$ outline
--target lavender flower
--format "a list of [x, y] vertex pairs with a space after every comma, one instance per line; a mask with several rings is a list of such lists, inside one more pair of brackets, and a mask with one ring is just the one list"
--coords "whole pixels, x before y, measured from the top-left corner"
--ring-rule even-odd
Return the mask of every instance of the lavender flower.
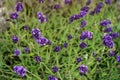
[[92, 37], [93, 33], [89, 31], [86, 31], [82, 32], [82, 33], [80, 37], [81, 40], [85, 40], [87, 38], [88, 39], [92, 39]]
[[91, 4], [91, 0], [87, 0], [86, 5], [90, 5]]
[[103, 31], [106, 32], [112, 32], [113, 28], [112, 30], [112, 27], [108, 27]]
[[79, 46], [81, 47], [79, 48], [83, 48], [82, 49], [87, 47], [87, 44], [83, 42], [81, 42]]
[[86, 24], [87, 24], [85, 20], [82, 20], [81, 25], [82, 28], [86, 26]]
[[38, 0], [39, 3], [43, 3], [45, 1], [43, 0]]
[[14, 43], [17, 43], [19, 39], [18, 38], [15, 34], [13, 37], [12, 35], [12, 39]]
[[44, 46], [48, 43], [48, 39], [42, 36], [40, 36], [37, 40], [36, 38], [36, 42], [39, 44], [41, 45], [39, 46]]
[[101, 58], [99, 57], [98, 56], [96, 60], [98, 61], [101, 61]]
[[20, 51], [21, 50], [17, 49], [15, 50], [14, 51], [14, 55], [16, 56], [20, 55]]
[[81, 11], [88, 12], [89, 11], [89, 7], [87, 6], [85, 6], [81, 8]]
[[100, 24], [101, 26], [105, 26], [106, 28], [110, 23], [111, 25], [111, 21], [106, 19], [105, 19], [101, 21]]
[[33, 38], [38, 39], [41, 35], [41, 33], [39, 29], [37, 28], [33, 28], [32, 30], [32, 34]]
[[53, 72], [56, 72], [54, 73], [58, 72], [58, 67], [56, 66], [55, 66], [52, 68]]
[[68, 47], [68, 43], [66, 42], [62, 45], [66, 48]]
[[82, 75], [87, 73], [88, 71], [88, 67], [82, 64], [81, 66], [80, 64], [79, 71], [81, 75]]
[[78, 18], [82, 18], [86, 16], [87, 14], [87, 12], [85, 11], [80, 11], [79, 15], [80, 17]]
[[116, 32], [112, 32], [114, 33], [110, 33], [110, 36], [114, 39], [119, 37], [119, 34]]
[[[81, 18], [81, 15], [83, 18], [84, 14], [85, 13], [80, 13], [82, 14], [78, 14], [72, 15], [69, 19], [69, 23], [72, 23], [73, 21]], [[83, 12], [83, 11], [82, 10], [82, 12]]]
[[106, 35], [103, 37], [103, 41], [104, 45], [110, 48], [113, 48], [114, 44], [112, 40], [112, 37], [110, 35]]
[[79, 57], [77, 59], [76, 57], [76, 62], [79, 63], [83, 60], [81, 59], [83, 58]]
[[26, 24], [24, 27], [23, 25], [24, 30], [28, 31], [29, 29], [29, 28]]
[[42, 12], [37, 12], [38, 21], [44, 23], [42, 22], [46, 22], [48, 19], [48, 17], [43, 15]]
[[50, 44], [52, 43], [49, 39], [47, 43], [48, 45], [52, 45]]
[[10, 18], [13, 19], [17, 19], [18, 17], [18, 13], [17, 12], [14, 12], [10, 13]]
[[60, 8], [60, 5], [59, 4], [55, 4], [54, 6], [54, 10], [55, 8], [56, 10]]
[[27, 47], [25, 47], [24, 50], [26, 53], [30, 53], [30, 49]]
[[120, 62], [120, 56], [119, 54], [116, 58], [116, 61], [119, 62]]
[[70, 0], [64, 0], [65, 4], [69, 4], [73, 1]]
[[73, 38], [71, 34], [68, 35], [68, 40], [71, 40]]
[[16, 11], [19, 12], [23, 11], [24, 7], [24, 6], [22, 2], [18, 2], [16, 5]]
[[109, 54], [109, 56], [114, 56], [115, 55], [114, 51], [110, 51]]
[[107, 4], [111, 4], [111, 0], [105, 0], [106, 5]]
[[54, 77], [56, 76], [50, 75], [48, 78], [48, 80], [58, 80], [58, 78]]
[[60, 46], [56, 46], [54, 49], [54, 52], [59, 52], [61, 50]]
[[13, 69], [15, 73], [22, 77], [26, 76], [26, 68], [25, 68], [22, 66], [14, 66]]
[[35, 59], [37, 63], [40, 63], [42, 61], [40, 56], [36, 55], [38, 56], [35, 56]]

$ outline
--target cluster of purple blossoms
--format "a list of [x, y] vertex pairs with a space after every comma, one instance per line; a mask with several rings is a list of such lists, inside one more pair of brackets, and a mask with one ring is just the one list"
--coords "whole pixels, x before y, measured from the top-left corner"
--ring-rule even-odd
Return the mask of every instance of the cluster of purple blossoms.
[[54, 7], [54, 9], [58, 10], [60, 7], [60, 5], [59, 4], [55, 4]]
[[77, 20], [86, 16], [89, 10], [89, 8], [90, 7], [86, 6], [82, 8], [81, 9], [79, 14], [75, 14], [70, 17], [69, 19], [69, 23], [74, 22], [72, 21]]
[[54, 73], [58, 72], [58, 70], [59, 70], [57, 66], [53, 66], [55, 67], [52, 67], [52, 69]]
[[80, 74], [81, 75], [83, 75], [87, 73], [88, 71], [88, 67], [84, 65], [80, 65], [79, 69], [78, 67]]
[[73, 1], [70, 0], [64, 0], [65, 4], [69, 4]]
[[42, 12], [39, 12], [37, 13], [38, 21], [43, 23], [48, 21], [48, 17], [42, 14]]
[[86, 31], [82, 32], [82, 33], [80, 37], [81, 40], [89, 39], [93, 39], [92, 38], [93, 33], [89, 31]]
[[48, 78], [48, 80], [58, 80], [58, 78], [54, 77], [56, 76], [50, 75]]
[[107, 34], [105, 36], [104, 34], [103, 40], [103, 44], [108, 47], [111, 48], [113, 48], [114, 44], [114, 43], [111, 36]]
[[81, 42], [79, 46], [80, 46], [80, 48], [84, 49], [85, 47], [86, 49], [87, 45], [85, 42]]
[[17, 19], [18, 17], [18, 11], [19, 12], [23, 11], [24, 7], [23, 3], [22, 2], [18, 2], [16, 5], [16, 10], [17, 12], [11, 12], [10, 14], [10, 18], [13, 19]]
[[30, 53], [30, 49], [27, 47], [24, 48], [25, 53]]
[[68, 40], [71, 40], [73, 38], [71, 34], [68, 35]]
[[38, 64], [39, 63], [42, 61], [40, 56], [36, 55], [38, 56], [35, 56], [35, 60]]
[[111, 32], [113, 33], [110, 33], [110, 36], [114, 39], [120, 37], [119, 33], [115, 32]]
[[106, 5], [107, 4], [111, 4], [111, 0], [105, 0]]
[[86, 5], [90, 5], [91, 4], [91, 0], [87, 0]]
[[17, 43], [19, 39], [15, 34], [13, 37], [12, 35], [12, 39], [14, 43]]
[[94, 15], [95, 14], [100, 13], [101, 10], [103, 6], [103, 3], [101, 2], [99, 3], [98, 3], [96, 7], [95, 7], [93, 11], [90, 12], [90, 15]]
[[68, 43], [66, 41], [63, 45], [64, 48], [67, 48], [68, 47]]
[[82, 20], [81, 25], [82, 28], [86, 26], [87, 22], [84, 20]]
[[41, 37], [41, 33], [39, 29], [38, 28], [34, 28], [33, 30], [32, 28], [32, 34], [33, 38], [37, 41], [36, 42], [42, 46], [46, 46], [44, 45], [49, 44], [50, 41], [46, 38], [42, 36]]
[[109, 54], [109, 56], [114, 56], [115, 54], [115, 52], [114, 51], [110, 51]]
[[16, 56], [20, 55], [20, 51], [21, 50], [17, 49], [15, 50], [14, 51], [14, 55]]
[[38, 0], [39, 3], [43, 3], [45, 1], [43, 0]]
[[61, 50], [60, 46], [55, 46], [54, 51], [55, 52], [59, 52]]
[[81, 59], [83, 58], [79, 57], [77, 59], [76, 57], [76, 62], [79, 63], [83, 60]]
[[100, 24], [101, 26], [108, 27], [110, 23], [111, 24], [113, 22], [109, 21], [111, 20], [105, 19], [101, 21]]
[[13, 68], [15, 73], [19, 75], [20, 76], [24, 77], [26, 74], [26, 68], [25, 68], [22, 66], [14, 66]]
[[116, 56], [116, 61], [119, 62], [120, 62], [120, 55]]
[[113, 28], [112, 27], [108, 27], [103, 31], [107, 33], [109, 32], [112, 32], [113, 30]]

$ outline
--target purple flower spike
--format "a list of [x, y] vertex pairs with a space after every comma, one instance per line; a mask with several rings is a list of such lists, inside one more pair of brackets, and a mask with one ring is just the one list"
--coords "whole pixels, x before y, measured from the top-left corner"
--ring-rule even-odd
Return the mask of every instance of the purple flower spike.
[[40, 63], [42, 61], [40, 56], [35, 56], [35, 59], [37, 63]]
[[28, 31], [29, 30], [29, 26], [25, 25], [24, 27], [23, 25], [24, 30]]
[[61, 50], [60, 46], [56, 46], [54, 49], [54, 52], [59, 52]]
[[15, 34], [13, 37], [12, 35], [12, 39], [14, 43], [17, 43], [19, 39], [18, 38]]
[[110, 35], [106, 35], [103, 37], [103, 41], [104, 45], [110, 48], [113, 48], [114, 44], [114, 43], [111, 36]]
[[91, 0], [87, 0], [86, 5], [90, 5], [91, 4]]
[[76, 57], [76, 62], [79, 63], [83, 60], [81, 59], [83, 58], [79, 57], [77, 59]]
[[103, 37], [103, 41], [104, 45], [110, 48], [113, 48], [114, 44], [114, 43], [111, 36], [110, 35], [106, 35]]
[[116, 61], [119, 62], [120, 62], [120, 56], [119, 54], [116, 58]]
[[55, 4], [54, 7], [54, 9], [58, 10], [60, 7], [60, 5], [59, 4]]
[[114, 51], [110, 51], [109, 54], [109, 56], [114, 56], [115, 55]]
[[73, 38], [71, 34], [68, 35], [68, 40], [71, 40]]
[[22, 66], [14, 66], [13, 69], [15, 73], [22, 77], [26, 76], [26, 68], [25, 68]]
[[30, 53], [30, 49], [27, 47], [24, 48], [25, 53]]
[[107, 4], [111, 4], [111, 0], [105, 0], [106, 5]]
[[80, 74], [82, 75], [87, 73], [88, 71], [88, 67], [84, 65], [80, 65], [79, 70]]
[[106, 19], [104, 21], [103, 19], [100, 23], [101, 26], [105, 26], [106, 28], [110, 23], [111, 25], [111, 21]]
[[38, 3], [43, 3], [45, 1], [43, 0], [37, 0], [40, 2]]
[[41, 33], [39, 29], [37, 28], [33, 28], [32, 30], [32, 34], [33, 38], [38, 39], [41, 35]]
[[48, 43], [48, 39], [42, 36], [37, 39], [36, 40], [37, 43], [41, 45], [39, 46], [44, 46]]
[[56, 72], [54, 73], [58, 72], [58, 67], [56, 66], [55, 66], [52, 68], [53, 72]]
[[37, 12], [38, 21], [44, 23], [42, 22], [47, 22], [48, 21], [48, 17], [43, 15], [42, 12]]
[[65, 4], [69, 4], [73, 1], [70, 0], [64, 0]]
[[58, 78], [54, 77], [56, 76], [50, 75], [48, 78], [48, 80], [58, 80]]
[[89, 39], [93, 39], [92, 38], [93, 33], [89, 31], [86, 31], [82, 32], [82, 33], [80, 37], [81, 40]]
[[85, 20], [84, 19], [81, 23], [81, 26], [82, 28], [86, 26], [86, 24], [87, 24]]
[[21, 50], [18, 49], [14, 50], [14, 54], [15, 56], [19, 56], [20, 55], [20, 51]]
[[110, 32], [110, 36], [114, 39], [119, 37], [119, 33], [115, 32], [111, 33]]
[[84, 7], [83, 8], [82, 6], [81, 11], [88, 12], [89, 11], [89, 7], [87, 6]]
[[83, 42], [81, 42], [79, 46], [81, 46], [79, 47], [83, 49], [87, 47], [87, 44]]
[[113, 28], [112, 30], [112, 27], [108, 27], [103, 31], [106, 32], [112, 32]]
[[67, 48], [68, 47], [68, 43], [66, 42], [63, 44], [64, 48]]
[[23, 11], [24, 7], [24, 6], [22, 2], [18, 2], [16, 5], [16, 11], [19, 12]]
[[10, 18], [13, 19], [17, 19], [18, 17], [18, 13], [17, 12], [14, 12], [10, 13]]

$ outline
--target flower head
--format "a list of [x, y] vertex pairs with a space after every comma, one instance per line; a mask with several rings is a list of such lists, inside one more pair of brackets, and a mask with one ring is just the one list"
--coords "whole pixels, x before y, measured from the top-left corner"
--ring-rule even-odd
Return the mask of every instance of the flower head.
[[73, 1], [70, 0], [64, 0], [65, 4], [69, 4]]
[[60, 46], [56, 46], [54, 49], [54, 52], [59, 52], [61, 50]]
[[21, 50], [17, 49], [15, 50], [14, 51], [14, 55], [16, 56], [20, 55], [20, 51]]
[[19, 12], [23, 11], [24, 7], [24, 6], [22, 2], [18, 2], [16, 5], [16, 11]]
[[82, 20], [81, 25], [82, 28], [86, 26], [86, 24], [87, 24], [85, 20]]
[[77, 64], [78, 63], [82, 61], [82, 59], [83, 58], [79, 57], [77, 58], [76, 59]]
[[111, 0], [105, 0], [106, 5], [107, 4], [111, 4]]
[[38, 3], [43, 3], [45, 1], [43, 0], [37, 0], [40, 2]]
[[48, 78], [48, 80], [58, 80], [58, 78], [54, 77], [56, 76], [50, 75]]
[[46, 22], [48, 19], [49, 18], [41, 13], [43, 12], [37, 12], [38, 21], [44, 23], [42, 22]]
[[26, 53], [30, 53], [30, 49], [27, 47], [25, 47], [24, 50]]
[[114, 51], [110, 51], [109, 54], [109, 56], [114, 56], [115, 55]]
[[68, 35], [68, 40], [71, 40], [73, 38], [71, 34]]
[[55, 4], [54, 6], [54, 10], [55, 8], [56, 10], [60, 8], [60, 5], [59, 4]]
[[42, 36], [40, 36], [37, 40], [36, 38], [36, 42], [39, 44], [41, 45], [39, 46], [44, 46], [48, 43], [48, 39]]
[[119, 62], [120, 62], [120, 56], [119, 54], [116, 58], [116, 61]]
[[87, 0], [86, 5], [90, 5], [91, 4], [91, 0]]
[[110, 32], [110, 36], [114, 39], [119, 37], [119, 33], [115, 32], [111, 33]]
[[12, 39], [14, 43], [17, 43], [19, 39], [15, 34], [13, 37], [12, 35]]
[[20, 76], [24, 77], [26, 74], [26, 68], [25, 68], [22, 66], [14, 66], [13, 68], [14, 72]]
[[112, 27], [108, 27], [103, 31], [106, 32], [112, 32], [113, 28], [112, 30]]
[[14, 12], [10, 13], [10, 18], [13, 19], [17, 19], [18, 17], [18, 13], [17, 12]]
[[82, 32], [82, 33], [80, 37], [81, 40], [89, 39], [93, 39], [92, 38], [93, 33], [89, 31], [86, 31]]
[[68, 43], [66, 42], [62, 45], [66, 48], [68, 47]]
[[105, 19], [101, 21], [100, 24], [101, 26], [105, 26], [106, 28], [110, 23], [111, 25], [111, 21], [106, 19]]
[[52, 68], [53, 72], [56, 72], [54, 73], [58, 72], [58, 67], [56, 66], [55, 66]]
[[39, 29], [37, 28], [33, 28], [32, 30], [32, 34], [33, 38], [38, 39], [41, 35], [41, 33]]
[[80, 65], [79, 70], [80, 74], [82, 75], [87, 73], [88, 71], [88, 67], [84, 65]]
[[37, 63], [40, 63], [42, 61], [40, 56], [36, 55], [38, 56], [35, 56], [35, 59]]
[[82, 49], [87, 47], [87, 44], [83, 42], [81, 42], [79, 46], [81, 47], [79, 48], [83, 48]]
[[81, 11], [88, 12], [89, 11], [89, 7], [87, 6], [85, 6], [81, 8]]

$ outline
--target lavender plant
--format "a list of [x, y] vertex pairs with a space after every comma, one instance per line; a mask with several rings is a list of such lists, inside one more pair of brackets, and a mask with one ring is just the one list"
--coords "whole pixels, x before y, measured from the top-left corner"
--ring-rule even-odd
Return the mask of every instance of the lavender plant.
[[[0, 47], [1, 45], [0, 51], [1, 55], [0, 56], [0, 80], [19, 80], [17, 79], [24, 80], [119, 80], [120, 78], [120, 27], [120, 23], [116, 20], [119, 13], [116, 9], [115, 3], [113, 5], [111, 0], [81, 0], [81, 3], [79, 3], [79, 0], [55, 0], [57, 1], [48, 0], [35, 0], [31, 1], [32, 7], [27, 4], [24, 0], [19, 1], [14, 4], [10, 5], [13, 1], [10, 2], [6, 0], [6, 6], [10, 6], [14, 7], [14, 11], [10, 12], [8, 16], [5, 16], [6, 20], [7, 27], [6, 31], [2, 31], [0, 34]], [[49, 4], [51, 1], [52, 4]]]

